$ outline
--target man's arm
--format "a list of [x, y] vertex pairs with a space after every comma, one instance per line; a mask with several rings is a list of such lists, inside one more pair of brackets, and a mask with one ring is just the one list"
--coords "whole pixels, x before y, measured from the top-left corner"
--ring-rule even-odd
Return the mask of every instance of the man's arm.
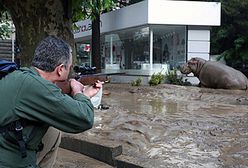
[[[104, 83], [109, 82], [109, 77], [106, 75], [96, 75], [92, 74], [94, 75], [85, 75], [79, 76], [81, 77], [77, 80], [84, 85], [89, 85], [93, 86], [95, 85], [97, 81], [104, 82]], [[62, 89], [62, 93], [70, 95], [72, 90], [71, 91], [70, 83], [69, 81], [65, 81], [63, 82], [57, 82], [56, 85], [60, 88]]]
[[30, 77], [31, 78], [27, 78], [20, 89], [18, 96], [17, 94], [15, 113], [21, 118], [25, 118], [29, 120], [43, 122], [47, 124], [65, 132], [76, 133], [82, 132], [92, 127], [94, 120], [94, 109], [89, 97], [85, 96], [84, 94], [78, 93], [71, 97], [67, 95], [61, 93], [61, 90], [55, 85], [48, 81]]

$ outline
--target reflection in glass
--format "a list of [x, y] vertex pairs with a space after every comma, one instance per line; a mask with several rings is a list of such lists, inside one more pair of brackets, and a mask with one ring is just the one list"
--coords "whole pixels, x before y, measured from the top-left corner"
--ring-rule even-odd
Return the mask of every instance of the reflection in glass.
[[103, 43], [103, 47], [102, 47], [104, 51], [102, 55], [103, 58], [105, 63], [106, 69], [141, 69], [141, 64], [145, 63], [149, 63], [149, 28], [147, 27], [141, 27], [143, 28], [138, 27], [140, 28], [136, 28], [125, 30], [119, 31], [114, 33], [105, 35], [103, 39], [102, 38]]
[[76, 47], [77, 59], [77, 64], [83, 66], [91, 66], [91, 47], [90, 43], [76, 43]]
[[150, 27], [152, 28], [154, 37], [153, 38], [153, 63], [156, 64], [168, 64], [171, 70], [172, 69], [177, 68], [177, 66], [185, 62], [186, 60], [186, 47], [185, 43], [186, 35], [186, 27], [184, 26], [172, 26], [158, 25], [154, 25]]

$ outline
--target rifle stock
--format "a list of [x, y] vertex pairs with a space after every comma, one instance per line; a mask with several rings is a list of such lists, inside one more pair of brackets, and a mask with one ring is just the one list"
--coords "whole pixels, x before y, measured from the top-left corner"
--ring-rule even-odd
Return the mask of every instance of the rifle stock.
[[[93, 75], [85, 75], [79, 76], [81, 77], [77, 80], [84, 85], [94, 85], [98, 80], [106, 83], [107, 82], [109, 81], [109, 77], [106, 75], [97, 75], [91, 74]], [[62, 93], [70, 95], [72, 90], [71, 89], [69, 81], [64, 81], [62, 82], [57, 82], [56, 84], [60, 89], [61, 87]]]

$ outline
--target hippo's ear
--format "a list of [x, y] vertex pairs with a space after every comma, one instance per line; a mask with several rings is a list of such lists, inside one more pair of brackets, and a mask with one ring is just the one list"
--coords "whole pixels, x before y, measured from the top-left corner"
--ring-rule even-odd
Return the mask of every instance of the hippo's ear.
[[191, 58], [189, 61], [189, 63], [194, 64], [198, 63], [198, 59], [196, 58]]

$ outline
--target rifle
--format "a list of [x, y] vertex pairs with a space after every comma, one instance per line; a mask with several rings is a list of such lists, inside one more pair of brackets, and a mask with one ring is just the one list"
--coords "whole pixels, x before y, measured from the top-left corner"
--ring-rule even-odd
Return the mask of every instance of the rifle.
[[[88, 74], [86, 75], [81, 75], [78, 77], [73, 77], [78, 81], [84, 85], [90, 85], [94, 86], [96, 82], [97, 81], [99, 81], [97, 80], [101, 81], [105, 83], [108, 83], [110, 81], [110, 77], [109, 77], [105, 74]], [[56, 84], [60, 89], [61, 87], [62, 93], [70, 95], [71, 91], [72, 91], [70, 85], [69, 81], [65, 81], [61, 82], [57, 82]]]

